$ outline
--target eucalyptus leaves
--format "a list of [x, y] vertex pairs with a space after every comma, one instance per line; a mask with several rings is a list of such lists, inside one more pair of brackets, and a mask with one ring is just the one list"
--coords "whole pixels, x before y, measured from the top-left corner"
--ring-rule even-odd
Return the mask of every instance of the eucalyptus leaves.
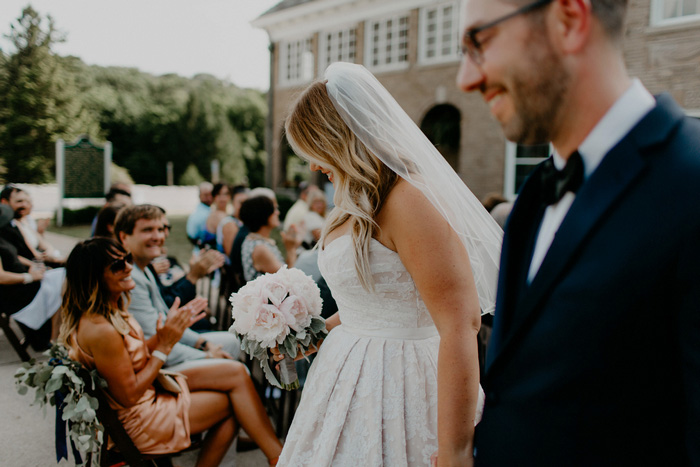
[[[100, 458], [100, 451], [103, 441], [104, 429], [96, 417], [98, 401], [86, 392], [85, 381], [77, 374], [81, 371], [86, 371], [79, 362], [69, 359], [67, 349], [58, 343], [44, 354], [49, 357], [49, 361], [30, 361], [22, 364], [15, 374], [15, 383], [19, 394], [24, 395], [28, 393], [29, 388], [35, 388], [35, 398], [31, 405], [39, 404], [46, 416], [46, 404], [56, 407], [57, 413], [56, 443], [57, 461], [67, 456], [65, 429], [65, 422], [68, 424], [76, 465], [84, 465], [81, 459], [91, 459], [91, 466], [99, 466]], [[89, 372], [92, 388], [107, 387], [104, 381], [95, 370]]]

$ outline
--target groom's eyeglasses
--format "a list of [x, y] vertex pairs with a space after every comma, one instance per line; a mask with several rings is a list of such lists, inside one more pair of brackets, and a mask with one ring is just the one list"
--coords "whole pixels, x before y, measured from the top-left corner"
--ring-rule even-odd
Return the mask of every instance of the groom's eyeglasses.
[[121, 258], [115, 260], [111, 263], [109, 267], [112, 273], [117, 273], [126, 270], [126, 264], [133, 264], [133, 257], [131, 253], [128, 254]]
[[480, 33], [510, 19], [546, 6], [554, 0], [539, 0], [533, 3], [528, 4], [512, 12], [478, 27], [472, 28], [465, 31], [462, 41], [461, 51], [463, 55], [468, 55], [476, 65], [483, 65], [483, 56], [482, 45], [479, 41], [476, 36]]

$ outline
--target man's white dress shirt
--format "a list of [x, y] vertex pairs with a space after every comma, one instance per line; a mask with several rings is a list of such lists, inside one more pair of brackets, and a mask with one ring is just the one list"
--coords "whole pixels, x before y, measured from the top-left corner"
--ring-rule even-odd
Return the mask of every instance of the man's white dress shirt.
[[[584, 167], [584, 183], [600, 164], [606, 154], [624, 138], [636, 125], [655, 105], [655, 100], [638, 79], [633, 79], [631, 85], [609, 110], [593, 129], [578, 148]], [[528, 283], [532, 282], [538, 271], [553, 241], [555, 235], [575, 199], [576, 194], [572, 192], [567, 192], [560, 201], [547, 207], [540, 226], [533, 255], [528, 274]], [[561, 171], [567, 162], [555, 151], [553, 155], [554, 166]]]

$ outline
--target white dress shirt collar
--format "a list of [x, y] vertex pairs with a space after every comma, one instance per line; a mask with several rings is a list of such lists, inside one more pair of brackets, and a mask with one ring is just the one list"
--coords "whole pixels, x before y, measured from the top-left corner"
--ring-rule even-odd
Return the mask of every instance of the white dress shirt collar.
[[[636, 124], [655, 106], [655, 99], [644, 87], [640, 80], [635, 78], [630, 86], [608, 111], [579, 146], [578, 150], [584, 163], [584, 176], [587, 180], [599, 165], [606, 154], [627, 135]], [[554, 150], [553, 161], [557, 169], [562, 170], [567, 162]]]
[[[631, 85], [600, 120], [578, 148], [584, 164], [584, 176], [586, 180], [599, 165], [606, 154], [626, 136], [629, 132], [655, 105], [655, 101], [652, 95], [646, 90], [638, 79], [634, 79]], [[528, 284], [532, 281], [537, 273], [547, 253], [560, 226], [567, 214], [576, 197], [575, 193], [568, 191], [560, 201], [547, 207], [539, 229], [528, 276]], [[556, 168], [560, 170], [564, 168], [566, 161], [555, 151], [553, 155], [553, 161]]]

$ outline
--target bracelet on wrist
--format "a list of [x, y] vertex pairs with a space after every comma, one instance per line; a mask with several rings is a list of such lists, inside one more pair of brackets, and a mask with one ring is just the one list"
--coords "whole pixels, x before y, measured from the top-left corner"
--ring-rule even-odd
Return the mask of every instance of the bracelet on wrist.
[[30, 273], [24, 273], [22, 274], [23, 278], [23, 284], [28, 284], [33, 282], [34, 280]]
[[164, 363], [166, 362], [168, 355], [163, 352], [158, 350], [155, 350], [151, 352], [152, 357], [156, 358], [160, 360]]

